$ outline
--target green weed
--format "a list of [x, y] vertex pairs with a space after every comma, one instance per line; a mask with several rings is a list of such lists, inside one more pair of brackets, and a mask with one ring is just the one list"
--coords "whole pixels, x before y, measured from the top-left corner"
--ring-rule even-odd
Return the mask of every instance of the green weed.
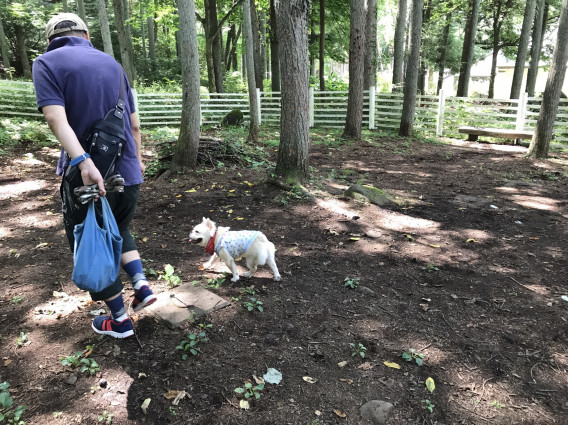
[[362, 358], [365, 358], [367, 349], [363, 344], [359, 343], [349, 343], [350, 348], [352, 353], [351, 352], [352, 357], [358, 356]]
[[176, 350], [180, 350], [184, 352], [182, 355], [182, 359], [185, 360], [188, 358], [187, 352], [196, 357], [201, 351], [199, 345], [203, 343], [209, 341], [205, 331], [202, 331], [198, 333], [190, 333], [186, 339], [181, 341], [177, 347], [176, 345]]
[[7, 423], [18, 425], [25, 425], [25, 422], [20, 420], [23, 412], [27, 408], [24, 406], [13, 407], [13, 401], [9, 392], [8, 389], [10, 385], [7, 381], [3, 381], [5, 382], [0, 383], [0, 423], [7, 419]]
[[264, 383], [261, 383], [254, 386], [251, 382], [247, 381], [243, 387], [235, 388], [234, 392], [238, 394], [243, 394], [245, 399], [253, 398], [257, 400], [261, 397], [261, 392], [264, 388]]
[[180, 285], [182, 282], [181, 278], [177, 275], [175, 274], [173, 265], [167, 264], [164, 268], [164, 273], [159, 276], [158, 280], [164, 279], [169, 287], [174, 287]]
[[415, 349], [408, 349], [410, 350], [406, 351], [402, 354], [402, 358], [407, 361], [410, 362], [415, 361], [418, 366], [422, 366], [423, 364], [424, 354], [420, 353], [417, 353]]

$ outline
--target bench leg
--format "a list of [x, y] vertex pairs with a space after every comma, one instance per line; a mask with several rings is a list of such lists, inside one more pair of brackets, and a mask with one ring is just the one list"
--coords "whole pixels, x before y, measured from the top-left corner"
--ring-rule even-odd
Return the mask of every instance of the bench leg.
[[471, 141], [474, 142], [478, 140], [478, 135], [470, 134], [468, 134], [468, 136], [467, 141]]

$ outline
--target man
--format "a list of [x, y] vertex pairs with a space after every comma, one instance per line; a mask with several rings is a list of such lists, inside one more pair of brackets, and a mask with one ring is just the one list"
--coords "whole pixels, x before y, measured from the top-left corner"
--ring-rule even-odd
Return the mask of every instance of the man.
[[[61, 144], [62, 150], [56, 172], [62, 177], [69, 164], [78, 166], [84, 185], [98, 184], [100, 196], [106, 196], [112, 209], [123, 240], [121, 264], [131, 279], [135, 292], [132, 307], [137, 311], [156, 301], [143, 272], [142, 262], [129, 228], [138, 200], [144, 166], [141, 155], [141, 136], [132, 93], [123, 69], [112, 57], [94, 48], [90, 42], [87, 25], [73, 13], [62, 13], [51, 18], [46, 26], [48, 45], [47, 51], [36, 59], [33, 65], [33, 76], [38, 108], [43, 113], [52, 132]], [[126, 142], [118, 172], [124, 179], [124, 192], [106, 191], [101, 174], [80, 142], [84, 134], [111, 109], [116, 105], [120, 89], [120, 78], [124, 79], [126, 105], [124, 115]], [[133, 335], [133, 326], [127, 314], [122, 295], [122, 281], [118, 279], [101, 292], [89, 294], [94, 301], [103, 300], [111, 312], [110, 317], [99, 316], [94, 319], [92, 327], [96, 333], [110, 335], [117, 338], [125, 338]], [[84, 221], [88, 204], [81, 205], [77, 202], [70, 184], [63, 177], [61, 187], [63, 220], [67, 237], [72, 251], [74, 243], [73, 231], [75, 225]]]

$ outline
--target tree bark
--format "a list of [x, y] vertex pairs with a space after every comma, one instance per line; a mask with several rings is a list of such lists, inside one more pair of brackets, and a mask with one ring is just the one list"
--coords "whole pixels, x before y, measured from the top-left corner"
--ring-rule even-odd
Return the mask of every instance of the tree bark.
[[77, 0], [78, 17], [79, 16], [86, 24], [87, 20], [85, 9], [85, 5], [84, 0]]
[[147, 17], [148, 40], [148, 45], [150, 61], [150, 68], [153, 72], [156, 68], [156, 51], [155, 30], [155, 26], [153, 17]]
[[264, 62], [262, 61], [261, 48], [262, 50], [261, 42], [258, 17], [255, 2], [254, 0], [250, 0], [251, 21], [251, 25], [253, 37], [254, 57], [254, 63], [255, 77], [256, 87], [263, 91], [264, 69]]
[[530, 63], [527, 75], [526, 87], [526, 91], [531, 98], [535, 95], [535, 89], [542, 47], [541, 39], [545, 24], [544, 19], [545, 0], [539, 0], [537, 4], [536, 13], [533, 29], [531, 46]]
[[[426, 77], [427, 71], [427, 66], [426, 62], [422, 56], [419, 61], [418, 86], [418, 93], [425, 94], [427, 90], [427, 84]], [[432, 0], [426, 0], [427, 4], [423, 14], [423, 21], [422, 26], [427, 25], [430, 19], [432, 11]]]
[[377, 60], [378, 53], [377, 50], [377, 0], [367, 0], [368, 8], [366, 18], [366, 25], [364, 68], [364, 82], [363, 84], [365, 90], [372, 86], [376, 86]]
[[319, 0], [319, 21], [320, 26], [319, 43], [319, 85], [320, 91], [325, 91], [325, 34], [325, 0]]
[[14, 26], [16, 38], [18, 52], [22, 69], [23, 76], [28, 79], [32, 77], [30, 64], [28, 56], [27, 51], [23, 29], [19, 24], [15, 24]]
[[0, 21], [0, 53], [2, 57], [2, 63], [5, 70], [6, 70], [11, 67], [10, 66], [10, 58], [7, 41], [3, 26], [2, 21]]
[[559, 19], [557, 39], [544, 93], [538, 120], [532, 140], [526, 156], [542, 159], [547, 157], [551, 141], [562, 88], [566, 72], [566, 65], [568, 61], [568, 0], [564, 0], [562, 5], [561, 14]]
[[255, 68], [254, 51], [253, 34], [251, 14], [251, 0], [243, 0], [243, 30], [244, 36], [247, 74], [249, 101], [249, 114], [250, 120], [248, 141], [258, 142], [259, 126], [258, 113], [259, 107], [256, 92]]
[[275, 0], [275, 9], [277, 21], [277, 33], [279, 42], [280, 62], [282, 73], [287, 77], [282, 79], [282, 100], [280, 142], [275, 173], [279, 176], [294, 181], [305, 182], [309, 181], [309, 65], [308, 40], [308, 21], [310, 9], [310, 0]]
[[510, 97], [512, 99], [519, 99], [524, 73], [527, 54], [529, 41], [531, 33], [531, 28], [533, 24], [535, 14], [536, 0], [526, 0], [526, 4], [523, 22], [516, 59], [515, 64]]
[[270, 0], [270, 40], [271, 62], [271, 87], [273, 92], [280, 92], [280, 77], [279, 54], [279, 42], [277, 34], [277, 23], [274, 4], [274, 0]]
[[393, 91], [401, 91], [403, 78], [404, 50], [406, 28], [407, 12], [407, 0], [399, 0], [399, 4], [395, 30], [394, 40], [393, 63], [393, 77], [392, 79]]
[[179, 39], [181, 55], [180, 55], [182, 78], [182, 108], [180, 132], [174, 151], [171, 170], [175, 172], [180, 171], [187, 171], [196, 167], [200, 133], [200, 86], [198, 48], [194, 0], [178, 0], [179, 23]]
[[496, 72], [498, 56], [500, 49], [500, 39], [501, 23], [500, 19], [501, 11], [501, 2], [497, 0], [497, 7], [493, 9], [493, 42], [492, 61], [490, 77], [488, 96], [490, 99], [494, 98], [494, 90], [495, 86]]
[[476, 34], [479, 16], [480, 0], [470, 0], [470, 10], [464, 36], [464, 41], [462, 51], [460, 71], [458, 80], [457, 97], [468, 97], [469, 84], [471, 68], [473, 63], [473, 58]]
[[364, 65], [365, 43], [365, 29], [367, 10], [367, 0], [350, 0], [350, 39], [349, 62], [349, 87], [346, 122], [342, 136], [360, 139], [362, 134], [363, 97], [364, 85], [363, 87]]
[[69, 12], [68, 4], [68, 0], [62, 0], [62, 12], [66, 13]]
[[114, 57], [113, 47], [112, 45], [110, 29], [109, 25], [107, 9], [106, 0], [96, 0], [97, 7], [98, 11], [98, 17], [100, 22], [101, 34], [103, 45], [104, 52]]
[[440, 91], [443, 87], [443, 84], [445, 73], [446, 58], [447, 54], [449, 36], [451, 24], [452, 13], [450, 10], [446, 15], [446, 21], [443, 32], [440, 48], [440, 58], [438, 64], [438, 72], [437, 95]]
[[422, 18], [423, 0], [413, 0], [412, 17], [410, 32], [410, 41], [409, 52], [406, 76], [404, 86], [404, 97], [403, 106], [399, 131], [399, 135], [405, 137], [412, 136], [417, 94], [418, 67], [419, 63], [422, 25]]
[[124, 69], [131, 84], [134, 84], [135, 75], [133, 65], [131, 62], [128, 50], [128, 42], [127, 35], [124, 23], [123, 8], [122, 0], [113, 0], [113, 6], [115, 17], [115, 23], [118, 37], [121, 61]]

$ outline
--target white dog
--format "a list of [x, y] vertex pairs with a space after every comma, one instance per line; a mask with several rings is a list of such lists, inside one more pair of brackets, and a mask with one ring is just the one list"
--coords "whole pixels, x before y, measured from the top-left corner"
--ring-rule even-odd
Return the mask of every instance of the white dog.
[[246, 259], [248, 270], [243, 276], [250, 277], [256, 272], [257, 266], [268, 264], [273, 273], [275, 282], [281, 280], [281, 276], [276, 265], [275, 258], [275, 247], [261, 231], [229, 231], [229, 227], [221, 227], [217, 228], [214, 222], [207, 218], [203, 218], [202, 222], [193, 228], [189, 236], [190, 241], [205, 247], [208, 254], [212, 255], [208, 262], [199, 267], [202, 269], [207, 269], [216, 263], [219, 258], [229, 267], [233, 275], [231, 281], [236, 282], [240, 279], [235, 261], [242, 257]]

